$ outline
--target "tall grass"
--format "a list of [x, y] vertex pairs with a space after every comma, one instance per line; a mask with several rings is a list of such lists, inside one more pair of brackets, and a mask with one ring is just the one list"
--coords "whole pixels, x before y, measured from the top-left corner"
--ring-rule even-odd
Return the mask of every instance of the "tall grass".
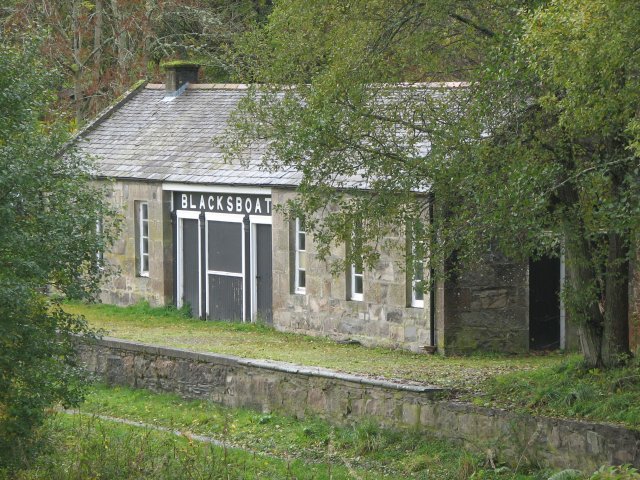
[[103, 421], [94, 417], [75, 416], [71, 417], [61, 414], [49, 420], [46, 429], [52, 443], [50, 449], [41, 453], [37, 461], [22, 471], [0, 474], [0, 478], [20, 480], [75, 480], [98, 479], [104, 480], [141, 479], [165, 480], [184, 479], [256, 479], [260, 478], [295, 479], [351, 478], [345, 467], [322, 464], [306, 464], [297, 460], [273, 458], [196, 441], [169, 433]]
[[640, 362], [636, 356], [624, 367], [606, 370], [584, 368], [580, 360], [574, 359], [553, 367], [541, 368], [535, 371], [510, 373], [490, 379], [484, 386], [485, 396], [476, 397], [476, 402], [488, 402], [508, 408], [513, 408], [535, 413], [554, 416], [585, 419], [620, 423], [636, 429], [640, 429]]
[[[494, 468], [480, 455], [471, 454], [453, 443], [435, 439], [423, 432], [388, 430], [369, 420], [351, 426], [337, 427], [318, 419], [297, 420], [286, 416], [218, 406], [205, 401], [188, 401], [172, 395], [159, 395], [144, 391], [98, 387], [88, 398], [81, 415], [58, 414], [51, 416], [41, 434], [48, 448], [43, 449], [34, 461], [18, 472], [0, 472], [1, 480], [124, 479], [326, 479], [401, 479], [464, 480], [470, 478], [481, 480], [540, 480], [548, 478], [544, 471], [536, 470], [515, 472], [505, 467]], [[97, 415], [116, 416], [140, 423], [135, 426], [109, 421]], [[196, 435], [211, 437], [217, 444], [204, 441]]]

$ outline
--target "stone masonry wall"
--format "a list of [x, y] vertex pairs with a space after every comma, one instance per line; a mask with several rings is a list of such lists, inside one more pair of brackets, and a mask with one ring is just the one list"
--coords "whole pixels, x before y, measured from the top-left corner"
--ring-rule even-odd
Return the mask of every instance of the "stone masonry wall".
[[[370, 346], [381, 345], [416, 350], [430, 342], [428, 293], [425, 293], [425, 308], [414, 308], [409, 306], [406, 273], [402, 266], [402, 256], [383, 252], [376, 269], [364, 272], [364, 301], [353, 301], [348, 299], [346, 273], [334, 277], [330, 272], [327, 264], [317, 258], [312, 235], [307, 235], [307, 275], [306, 294], [292, 293], [292, 264], [291, 224], [283, 215], [276, 212], [273, 217], [273, 298], [274, 326], [280, 330], [316, 335], [323, 335], [338, 339], [353, 339]], [[296, 193], [284, 190], [273, 190], [272, 197], [274, 206], [285, 202]], [[344, 258], [346, 247], [342, 246], [332, 252], [332, 258]], [[395, 239], [404, 249], [405, 239], [400, 236]]]
[[440, 282], [438, 289], [438, 309], [436, 317], [437, 342], [439, 351], [447, 354], [477, 351], [526, 352], [529, 347], [529, 306], [528, 283], [528, 264], [512, 261], [500, 254], [494, 253], [488, 255], [484, 266], [473, 270], [466, 271], [457, 277]]
[[[117, 207], [124, 218], [121, 235], [109, 252], [105, 254], [105, 260], [118, 268], [119, 273], [102, 285], [101, 300], [107, 304], [129, 305], [145, 299], [153, 306], [171, 304], [173, 295], [173, 251], [172, 247], [173, 243], [170, 213], [170, 192], [163, 192], [161, 183], [126, 181], [115, 181], [112, 185], [109, 199]], [[137, 246], [136, 237], [136, 204], [139, 200], [148, 202], [149, 227], [149, 277], [139, 276], [136, 255]]]
[[247, 407], [265, 412], [276, 411], [298, 417], [312, 415], [324, 418], [333, 424], [348, 424], [370, 417], [386, 427], [419, 429], [430, 432], [436, 436], [456, 441], [475, 451], [492, 456], [495, 461], [521, 465], [531, 463], [560, 469], [573, 467], [588, 473], [603, 464], [632, 464], [640, 467], [640, 432], [616, 426], [514, 414], [502, 410], [476, 407], [468, 404], [437, 400], [438, 389], [423, 386], [399, 384], [332, 372], [326, 369], [303, 367], [283, 363], [251, 360], [222, 355], [197, 353], [105, 338], [88, 344], [79, 338], [78, 345], [79, 359], [86, 369], [98, 375], [109, 383], [164, 392], [176, 393], [186, 398], [203, 399], [233, 407]]

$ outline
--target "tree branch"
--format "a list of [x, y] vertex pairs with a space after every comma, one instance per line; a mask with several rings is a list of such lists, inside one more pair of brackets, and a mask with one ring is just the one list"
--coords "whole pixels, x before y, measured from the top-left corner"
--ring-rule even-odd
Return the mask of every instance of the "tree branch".
[[468, 18], [456, 13], [452, 13], [448, 15], [454, 19], [464, 24], [473, 28], [485, 36], [490, 38], [495, 37], [496, 33], [486, 27], [480, 25]]
[[633, 159], [637, 157], [629, 157], [620, 159], [599, 165], [592, 166], [582, 170], [571, 176], [547, 190], [547, 193], [557, 190], [569, 182], [578, 178], [585, 174], [598, 169], [624, 163]]

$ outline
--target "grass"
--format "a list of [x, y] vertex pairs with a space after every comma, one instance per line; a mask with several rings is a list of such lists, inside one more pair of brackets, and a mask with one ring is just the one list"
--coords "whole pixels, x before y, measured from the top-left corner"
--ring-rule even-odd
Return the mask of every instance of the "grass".
[[512, 356], [488, 355], [468, 357], [440, 357], [387, 348], [366, 348], [361, 346], [340, 344], [325, 338], [279, 332], [264, 325], [223, 322], [206, 322], [185, 317], [180, 311], [170, 308], [152, 308], [144, 303], [128, 307], [120, 307], [102, 304], [92, 305], [69, 303], [64, 306], [66, 311], [84, 316], [92, 327], [104, 330], [106, 335], [145, 343], [162, 345], [197, 351], [227, 354], [248, 358], [257, 358], [289, 362], [303, 365], [325, 367], [345, 372], [383, 378], [409, 380], [439, 386], [472, 391], [478, 391], [485, 380], [510, 372], [528, 371], [560, 364], [567, 357], [557, 354], [534, 356]]
[[146, 391], [98, 386], [91, 391], [82, 407], [83, 413], [115, 416], [211, 437], [224, 442], [226, 446], [222, 447], [191, 440], [187, 435], [177, 436], [169, 432], [118, 424], [87, 415], [70, 416], [60, 413], [50, 419], [45, 431], [54, 447], [40, 455], [35, 463], [15, 477], [19, 480], [53, 479], [208, 478], [346, 479], [350, 478], [373, 479], [423, 479], [532, 480], [549, 478], [549, 472], [537, 470], [515, 472], [505, 467], [487, 468], [484, 459], [448, 442], [431, 438], [423, 433], [386, 430], [366, 421], [354, 427], [333, 427], [323, 421], [312, 419], [298, 420], [274, 414], [263, 414], [243, 409], [231, 409], [203, 401], [186, 401], [174, 395], [154, 394]]
[[198, 442], [168, 433], [124, 425], [93, 418], [58, 416], [51, 418], [45, 428], [52, 447], [39, 456], [33, 464], [18, 472], [6, 472], [4, 478], [16, 480], [72, 480], [99, 479], [103, 480], [138, 479], [222, 479], [295, 478], [304, 479], [337, 478], [349, 478], [346, 469], [340, 466], [334, 467], [324, 464], [309, 465], [296, 460], [290, 461], [253, 455], [243, 452]]
[[484, 394], [473, 397], [475, 403], [501, 406], [509, 409], [544, 415], [619, 423], [640, 430], [640, 362], [637, 357], [624, 367], [604, 371], [597, 369], [584, 369], [578, 359], [571, 359], [559, 365], [526, 372], [514, 372], [489, 379], [483, 385]]
[[617, 423], [640, 430], [640, 362], [633, 360], [626, 367], [607, 371], [582, 369], [579, 355], [554, 354], [530, 356], [489, 355], [466, 357], [441, 357], [383, 348], [367, 348], [356, 345], [339, 344], [328, 339], [280, 332], [263, 325], [221, 322], [206, 322], [185, 317], [181, 312], [171, 308], [152, 308], [145, 304], [126, 307], [69, 303], [64, 307], [69, 312], [84, 315], [92, 327], [106, 330], [111, 336], [143, 342], [206, 352], [214, 352], [252, 358], [260, 358], [330, 368], [340, 371], [370, 376], [414, 381], [458, 390], [457, 396], [481, 406], [506, 408], [534, 414]]

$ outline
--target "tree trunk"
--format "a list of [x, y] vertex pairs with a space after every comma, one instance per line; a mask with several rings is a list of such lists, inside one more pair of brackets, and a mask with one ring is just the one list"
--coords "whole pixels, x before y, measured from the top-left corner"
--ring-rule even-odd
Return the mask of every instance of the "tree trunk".
[[125, 18], [120, 10], [118, 0], [111, 0], [111, 9], [113, 14], [114, 32], [114, 37], [116, 41], [117, 57], [117, 63], [119, 72], [122, 76], [126, 73], [127, 65], [127, 32], [125, 26]]
[[610, 233], [608, 237], [609, 241], [607, 265], [605, 277], [605, 306], [603, 330], [602, 359], [605, 367], [612, 367], [618, 365], [624, 361], [629, 353], [629, 330], [628, 326], [629, 300], [628, 292], [629, 286], [629, 272], [628, 243], [619, 233]]
[[583, 234], [583, 230], [580, 225], [571, 225], [565, 224], [565, 244], [568, 285], [566, 303], [570, 319], [578, 322], [580, 342], [586, 365], [592, 368], [603, 367], [602, 352], [603, 316], [599, 309], [597, 287], [596, 274], [591, 261], [591, 251], [589, 243]]
[[82, 86], [83, 66], [80, 57], [82, 50], [82, 34], [79, 23], [80, 11], [80, 4], [79, 0], [74, 0], [72, 6], [72, 40], [73, 62], [73, 75], [74, 97], [74, 101], [76, 122], [78, 127], [83, 123], [83, 109], [84, 95]]
[[73, 75], [73, 85], [74, 97], [75, 115], [76, 125], [78, 129], [82, 124], [84, 120], [83, 109], [83, 104], [84, 94], [82, 86], [82, 68], [77, 68]]
[[94, 81], [98, 84], [101, 74], [102, 52], [103, 22], [103, 0], [95, 0], [95, 7], [94, 30], [94, 48], [96, 51], [94, 58], [94, 67], [93, 71]]
[[149, 66], [153, 32], [153, 17], [156, 11], [157, 5], [155, 0], [146, 0], [145, 5], [145, 21], [143, 33], [143, 61], [146, 78], [150, 78], [153, 73], [150, 69]]

